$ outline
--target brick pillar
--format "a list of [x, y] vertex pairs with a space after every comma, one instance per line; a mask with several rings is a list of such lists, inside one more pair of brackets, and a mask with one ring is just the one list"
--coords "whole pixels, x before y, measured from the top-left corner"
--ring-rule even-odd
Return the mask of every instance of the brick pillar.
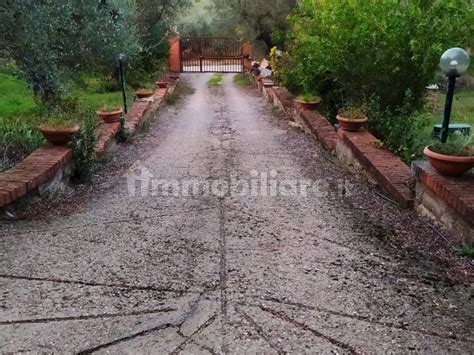
[[253, 53], [253, 48], [252, 43], [248, 42], [247, 42], [242, 45], [242, 54], [245, 58], [245, 56], [249, 56], [249, 59], [244, 59], [244, 69], [247, 70], [251, 68], [252, 57]]
[[180, 38], [176, 36], [169, 38], [170, 49], [168, 61], [168, 64], [170, 72], [177, 73], [181, 72], [181, 57]]

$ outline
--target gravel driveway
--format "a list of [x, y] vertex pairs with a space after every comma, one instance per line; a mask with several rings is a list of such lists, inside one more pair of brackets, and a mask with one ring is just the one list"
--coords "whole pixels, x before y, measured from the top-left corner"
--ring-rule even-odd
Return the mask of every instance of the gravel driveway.
[[61, 197], [58, 205], [35, 205], [36, 216], [0, 224], [0, 352], [169, 353], [177, 354], [260, 353], [473, 353], [473, 288], [449, 278], [449, 269], [432, 258], [404, 252], [391, 241], [415, 238], [423, 245], [436, 242], [435, 232], [411, 211], [403, 211], [375, 193], [372, 187], [346, 171], [322, 152], [312, 138], [288, 124], [287, 119], [273, 110], [253, 89], [236, 87], [229, 73], [217, 89], [206, 86], [211, 74], [182, 75], [182, 81], [197, 90], [178, 106], [166, 106], [134, 144], [119, 147], [113, 162], [95, 177], [94, 185]]

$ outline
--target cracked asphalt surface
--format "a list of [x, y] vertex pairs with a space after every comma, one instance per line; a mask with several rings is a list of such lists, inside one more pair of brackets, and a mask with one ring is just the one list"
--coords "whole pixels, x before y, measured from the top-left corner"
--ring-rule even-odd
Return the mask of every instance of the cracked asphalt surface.
[[[48, 211], [40, 218], [27, 218], [0, 225], [0, 352], [149, 353], [191, 354], [248, 353], [473, 353], [473, 296], [471, 287], [442, 278], [443, 267], [428, 259], [408, 257], [386, 243], [392, 235], [405, 236], [415, 234], [423, 240], [433, 240], [433, 232], [412, 212], [403, 211], [375, 194], [370, 186], [348, 173], [322, 153], [312, 138], [293, 128], [252, 89], [236, 87], [232, 82], [233, 75], [226, 75], [220, 88], [207, 87], [208, 74], [182, 75], [182, 81], [196, 89], [180, 106], [164, 108], [145, 134], [134, 144], [122, 147], [116, 154], [115, 169], [105, 168], [99, 181], [76, 204], [73, 197], [63, 199], [64, 211]], [[320, 188], [299, 196], [253, 196], [249, 194], [193, 194], [189, 196], [168, 196], [128, 192], [127, 177], [136, 176], [142, 167], [159, 179], [186, 181], [253, 181], [256, 171], [277, 174], [274, 180], [281, 183], [288, 179], [315, 180]]]

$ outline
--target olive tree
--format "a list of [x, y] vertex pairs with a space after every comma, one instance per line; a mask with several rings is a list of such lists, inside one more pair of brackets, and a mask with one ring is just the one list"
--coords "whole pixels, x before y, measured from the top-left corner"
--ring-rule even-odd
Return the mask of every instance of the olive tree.
[[64, 76], [67, 72], [87, 68], [102, 69], [111, 64], [120, 53], [125, 53], [132, 57], [138, 52], [138, 38], [135, 26], [135, 4], [133, 0], [101, 0], [96, 2], [67, 0], [60, 1], [50, 0], [4, 0], [0, 5], [0, 42], [9, 57], [14, 59], [24, 77], [30, 85], [36, 97], [49, 104], [57, 102], [61, 94]]
[[290, 13], [298, 4], [298, 0], [276, 0], [272, 1], [264, 0], [214, 0], [214, 6], [223, 28], [229, 28], [243, 40], [258, 41], [263, 41], [268, 51], [275, 45], [281, 44], [284, 39], [286, 30], [288, 25], [287, 18]]
[[141, 58], [141, 62], [144, 70], [152, 71], [156, 69], [162, 59], [166, 58], [168, 51], [168, 41], [166, 40], [173, 28], [176, 18], [192, 4], [191, 0], [136, 0], [138, 10], [137, 24], [140, 38], [141, 46], [140, 54]]

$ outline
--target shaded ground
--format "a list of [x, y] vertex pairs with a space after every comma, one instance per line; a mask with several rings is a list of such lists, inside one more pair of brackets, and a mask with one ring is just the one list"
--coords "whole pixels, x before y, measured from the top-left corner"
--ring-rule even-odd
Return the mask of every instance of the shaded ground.
[[[123, 147], [109, 167], [95, 177], [94, 186], [61, 198], [63, 203], [58, 210], [36, 206], [16, 222], [0, 225], [0, 347], [3, 352], [29, 351], [197, 353], [300, 353], [304, 352], [369, 353], [417, 351], [431, 353], [472, 351], [473, 298], [472, 289], [459, 281], [469, 281], [473, 272], [463, 260], [453, 259], [433, 230], [410, 211], [401, 211], [322, 154], [312, 138], [291, 127], [252, 91], [232, 85], [232, 75], [226, 75], [221, 87], [207, 88], [208, 74], [184, 75], [184, 80], [197, 90], [180, 107], [167, 107], [136, 144]], [[141, 197], [141, 184], [135, 184], [136, 194], [131, 194], [127, 176], [143, 177], [145, 172], [167, 181], [231, 182], [234, 178], [261, 186], [260, 173], [276, 173], [275, 182], [291, 179], [317, 182], [318, 189], [309, 189], [307, 196], [253, 196], [249, 194], [195, 194], [191, 196], [156, 196], [149, 190]]]

